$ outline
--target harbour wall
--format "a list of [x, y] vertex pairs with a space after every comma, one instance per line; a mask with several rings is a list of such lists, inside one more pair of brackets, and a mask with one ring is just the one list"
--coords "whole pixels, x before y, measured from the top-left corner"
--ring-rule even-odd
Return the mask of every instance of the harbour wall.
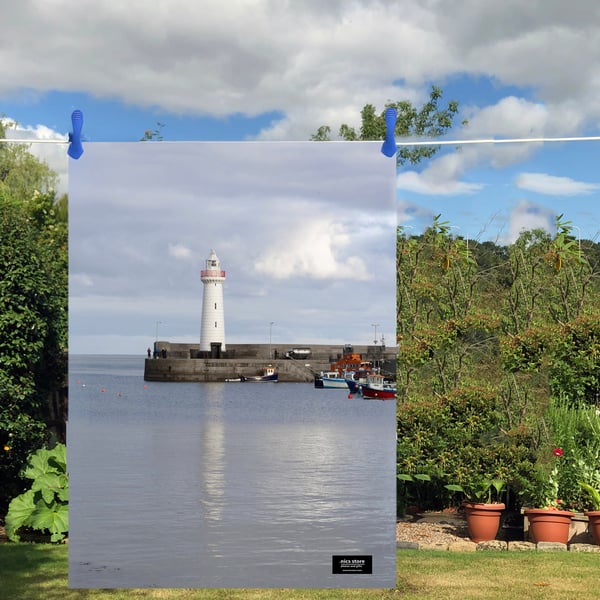
[[[341, 358], [344, 352], [344, 345], [322, 345], [242, 344], [228, 344], [223, 358], [213, 358], [199, 357], [199, 345], [184, 344], [162, 341], [155, 342], [156, 358], [150, 358], [145, 361], [144, 379], [148, 381], [188, 381], [211, 382], [238, 378], [242, 375], [249, 376], [258, 374], [267, 363], [278, 367], [280, 382], [312, 382], [319, 372], [329, 370], [331, 363]], [[370, 360], [380, 365], [384, 371], [395, 373], [396, 348], [363, 345], [352, 347], [352, 351], [361, 354], [364, 360]], [[283, 358], [288, 351], [294, 347], [311, 348], [310, 357], [299, 359], [287, 359]]]

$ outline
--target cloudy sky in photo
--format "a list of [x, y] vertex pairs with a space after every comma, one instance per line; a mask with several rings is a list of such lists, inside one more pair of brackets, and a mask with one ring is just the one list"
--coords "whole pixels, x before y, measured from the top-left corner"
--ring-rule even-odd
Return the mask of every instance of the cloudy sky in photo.
[[[19, 139], [65, 140], [71, 127], [70, 114], [75, 108], [84, 111], [84, 135], [90, 147], [79, 162], [92, 155], [91, 142], [137, 142], [147, 130], [159, 130], [167, 141], [307, 141], [320, 125], [329, 124], [335, 134], [340, 124], [360, 125], [360, 109], [369, 102], [382, 111], [387, 101], [409, 100], [418, 107], [427, 101], [432, 84], [444, 90], [443, 100], [460, 103], [455, 128], [445, 136], [450, 140], [575, 137], [600, 135], [600, 5], [586, 0], [535, 0], [525, 3], [515, 0], [392, 0], [320, 1], [249, 0], [228, 2], [180, 0], [159, 3], [107, 0], [22, 0], [3, 7], [3, 33], [0, 49], [3, 71], [0, 83], [0, 112], [19, 125], [8, 134]], [[597, 239], [600, 231], [598, 209], [600, 178], [596, 170], [599, 141], [480, 145], [446, 145], [436, 157], [417, 165], [402, 165], [396, 177], [396, 216], [411, 231], [423, 230], [439, 212], [454, 225], [457, 236], [512, 242], [524, 227], [542, 227], [552, 231], [555, 215], [562, 213], [578, 227], [582, 238]], [[360, 263], [352, 263], [345, 225], [313, 213], [309, 231], [323, 264], [360, 273]], [[33, 144], [31, 148], [61, 174], [61, 191], [66, 191], [69, 167], [64, 145]], [[204, 259], [205, 249], [193, 252], [183, 241], [171, 240], [166, 251], [179, 265]], [[307, 265], [292, 257], [300, 270]], [[323, 284], [315, 275], [310, 284]], [[290, 268], [282, 259], [278, 269]]]
[[395, 330], [395, 247], [394, 164], [379, 152], [379, 142], [316, 144], [308, 142], [222, 142], [136, 143], [88, 143], [85, 158], [70, 167], [70, 350], [75, 353], [142, 353], [158, 333], [159, 339], [195, 343], [199, 342], [203, 287], [199, 273], [214, 248], [227, 275], [224, 290], [226, 341], [230, 343], [268, 343], [271, 334], [273, 342], [295, 344], [371, 344], [377, 323], [377, 336], [393, 343]]

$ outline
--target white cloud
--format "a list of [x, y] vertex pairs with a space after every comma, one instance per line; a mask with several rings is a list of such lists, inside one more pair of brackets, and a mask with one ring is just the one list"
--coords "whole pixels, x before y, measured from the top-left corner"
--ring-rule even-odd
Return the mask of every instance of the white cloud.
[[[88, 3], [63, 0], [58, 5], [42, 0], [24, 0], [6, 5], [3, 14], [2, 76], [0, 95], [26, 91], [30, 97], [52, 90], [80, 90], [100, 98], [118, 99], [129, 105], [160, 109], [174, 113], [226, 117], [233, 114], [255, 115], [278, 110], [285, 115], [259, 134], [262, 139], [306, 139], [321, 124], [328, 123], [336, 130], [341, 122], [358, 125], [360, 108], [368, 102], [382, 108], [385, 101], [407, 99], [419, 104], [427, 99], [429, 81], [443, 83], [456, 74], [493, 78], [498, 84], [526, 87], [544, 99], [538, 110], [561, 116], [549, 122], [564, 133], [595, 121], [600, 114], [600, 39], [599, 14], [592, 2], [571, 6], [534, 0], [526, 4], [513, 0], [501, 3], [450, 0], [445, 2], [358, 0], [354, 2], [320, 2], [282, 3], [271, 0], [232, 2], [177, 0], [154, 7], [139, 0], [118, 4], [103, 2], [94, 4], [94, 18], [90, 20]], [[515, 130], [531, 114], [519, 112], [519, 100], [513, 100]]]
[[274, 245], [265, 251], [259, 258], [255, 265], [257, 271], [278, 279], [287, 279], [293, 277], [306, 277], [312, 279], [345, 279], [366, 280], [370, 278], [365, 262], [361, 257], [347, 254], [344, 250], [350, 245], [351, 239], [346, 226], [332, 219], [324, 218], [313, 218], [312, 220], [283, 232]]
[[191, 249], [181, 244], [171, 244], [171, 242], [168, 246], [169, 255], [177, 259], [182, 260], [186, 260], [192, 258], [192, 253]]
[[596, 190], [600, 189], [600, 184], [577, 181], [571, 178], [551, 175], [542, 173], [522, 173], [515, 179], [515, 184], [518, 188], [527, 190], [542, 194], [558, 196], [571, 196], [585, 194], [591, 194]]
[[397, 185], [398, 189], [429, 195], [455, 195], [475, 192], [481, 189], [484, 185], [471, 183], [462, 182], [450, 179], [435, 179], [430, 172], [418, 173], [416, 171], [400, 172], [397, 178]]
[[[429, 224], [432, 220], [434, 215], [433, 211], [422, 206], [405, 200], [400, 200], [397, 205], [397, 224], [410, 228], [415, 227], [411, 223], [415, 221], [423, 221]], [[418, 233], [410, 231], [409, 234]]]
[[[428, 195], [449, 195], [472, 194], [484, 188], [484, 183], [464, 181], [470, 169], [480, 166], [489, 166], [495, 169], [501, 169], [528, 159], [534, 152], [542, 147], [542, 143], [531, 142], [527, 143], [493, 144], [494, 143], [464, 144], [454, 151], [446, 150], [427, 162], [421, 171], [400, 169], [397, 180], [397, 189]], [[558, 136], [562, 132], [558, 124], [562, 122], [560, 107], [546, 105], [509, 95], [494, 104], [482, 107], [469, 106], [464, 109], [469, 122], [465, 130], [454, 133], [453, 138], [457, 140], [489, 140], [495, 138], [530, 138]]]
[[70, 285], [73, 287], [77, 287], [79, 286], [85, 288], [89, 288], [94, 286], [94, 282], [92, 278], [88, 274], [82, 273], [75, 273], [70, 275], [69, 280], [70, 278]]
[[511, 211], [509, 217], [509, 226], [508, 237], [505, 243], [511, 243], [515, 241], [523, 231], [535, 229], [543, 229], [549, 232], [553, 232], [555, 215], [553, 211], [547, 208], [526, 200], [522, 200]]

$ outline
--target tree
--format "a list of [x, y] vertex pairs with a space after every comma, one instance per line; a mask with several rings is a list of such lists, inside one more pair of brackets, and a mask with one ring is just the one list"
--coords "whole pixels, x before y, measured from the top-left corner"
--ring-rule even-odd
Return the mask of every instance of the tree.
[[[56, 188], [57, 176], [46, 163], [40, 161], [30, 153], [26, 144], [16, 144], [4, 142], [0, 142], [0, 194], [18, 199], [28, 198], [35, 189], [42, 194]], [[0, 117], [0, 138], [6, 138], [6, 128], [14, 125], [4, 123]]]
[[400, 473], [410, 475], [417, 473], [460, 480], [470, 468], [514, 482], [516, 490], [532, 477], [537, 453], [542, 456], [552, 430], [546, 416], [549, 407], [555, 400], [572, 407], [587, 405], [596, 408], [600, 394], [600, 272], [596, 243], [573, 237], [572, 224], [557, 215], [554, 236], [543, 230], [522, 231], [518, 239], [504, 248], [491, 242], [466, 241], [450, 235], [452, 227], [437, 215], [424, 234], [410, 237], [402, 227], [398, 228], [397, 252], [398, 390], [398, 462]]
[[[419, 109], [415, 108], [408, 100], [386, 103], [385, 108], [381, 113], [377, 113], [375, 106], [368, 104], [364, 106], [361, 112], [361, 125], [359, 133], [352, 127], [344, 123], [339, 127], [339, 136], [346, 141], [353, 141], [384, 140], [386, 135], [385, 112], [386, 108], [395, 107], [398, 113], [395, 131], [395, 137], [405, 137], [409, 136], [435, 138], [440, 137], [452, 127], [454, 118], [458, 112], [458, 102], [451, 100], [445, 108], [440, 108], [439, 104], [443, 95], [441, 88], [432, 85], [429, 100]], [[398, 163], [403, 164], [407, 161], [415, 165], [425, 158], [430, 158], [439, 150], [439, 146], [414, 146], [400, 148], [397, 154]], [[309, 138], [313, 141], [329, 141], [331, 137], [331, 126], [323, 125]]]
[[162, 134], [162, 130], [166, 124], [158, 122], [157, 121], [155, 130], [145, 130], [144, 134], [140, 141], [163, 141], [164, 137]]
[[[14, 147], [5, 143], [0, 145], [0, 427], [0, 515], [4, 512], [9, 499], [22, 491], [23, 482], [18, 475], [30, 454], [48, 440], [48, 394], [64, 385], [66, 376], [67, 318], [67, 278], [68, 270], [66, 196], [59, 199], [49, 187], [56, 177], [46, 164], [39, 161], [22, 146]], [[0, 136], [5, 134], [0, 123]]]

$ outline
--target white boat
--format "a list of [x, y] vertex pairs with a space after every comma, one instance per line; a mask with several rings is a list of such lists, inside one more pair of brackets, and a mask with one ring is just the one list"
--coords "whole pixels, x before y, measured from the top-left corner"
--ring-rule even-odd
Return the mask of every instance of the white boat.
[[341, 377], [337, 371], [321, 371], [321, 373], [315, 377], [315, 388], [326, 388], [349, 389], [345, 377]]

